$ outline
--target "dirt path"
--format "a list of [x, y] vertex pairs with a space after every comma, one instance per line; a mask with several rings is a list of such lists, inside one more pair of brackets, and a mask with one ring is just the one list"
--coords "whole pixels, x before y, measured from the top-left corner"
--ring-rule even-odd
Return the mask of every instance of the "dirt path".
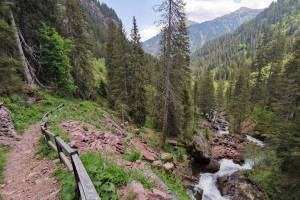
[[39, 159], [37, 153], [37, 147], [39, 140], [41, 134], [39, 125], [38, 124], [25, 131], [23, 135], [20, 140], [15, 144], [13, 149], [7, 154], [7, 159], [4, 184], [0, 186], [0, 193], [2, 196], [3, 200], [54, 200], [58, 199], [58, 192], [59, 192], [56, 180], [52, 176], [53, 170], [55, 165], [52, 161], [45, 159]]

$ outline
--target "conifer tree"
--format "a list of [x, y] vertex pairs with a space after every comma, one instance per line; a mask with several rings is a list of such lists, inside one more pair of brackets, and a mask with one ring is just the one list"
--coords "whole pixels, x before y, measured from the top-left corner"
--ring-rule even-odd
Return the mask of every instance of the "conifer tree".
[[264, 104], [265, 84], [264, 78], [263, 75], [263, 68], [268, 64], [269, 60], [269, 51], [268, 42], [270, 37], [271, 37], [268, 31], [263, 34], [263, 35], [260, 41], [257, 51], [254, 61], [253, 66], [254, 64], [254, 68], [257, 73], [255, 85], [252, 91], [251, 98], [252, 102], [255, 103]]
[[224, 82], [220, 80], [218, 83], [216, 93], [216, 103], [219, 109], [222, 109], [224, 105]]
[[128, 66], [129, 56], [128, 54], [129, 50], [129, 45], [121, 25], [117, 25], [111, 22], [108, 29], [108, 37], [106, 53], [106, 64], [108, 72], [108, 97], [111, 105], [117, 110], [121, 112], [129, 119], [129, 115], [130, 109], [128, 105], [129, 99], [130, 81], [129, 64]]
[[199, 106], [203, 114], [207, 113], [212, 109], [214, 108], [215, 104], [215, 89], [214, 87], [212, 74], [209, 70], [205, 70], [201, 76], [200, 85], [199, 105]]
[[247, 114], [249, 99], [249, 82], [248, 75], [247, 71], [243, 70], [244, 71], [241, 70], [235, 85], [231, 104], [230, 112], [233, 118], [232, 123], [232, 128], [235, 134], [236, 133], [240, 133], [242, 128], [242, 124], [246, 118]]
[[71, 64], [73, 68], [72, 72], [76, 86], [78, 87], [77, 95], [82, 98], [93, 98], [95, 95], [95, 87], [94, 83], [95, 83], [94, 77], [92, 73], [91, 66], [91, 60], [92, 54], [90, 50], [91, 45], [89, 41], [89, 34], [87, 26], [86, 18], [85, 16], [79, 0], [67, 0], [66, 3], [66, 17], [65, 15], [66, 21], [65, 28], [66, 32], [66, 36], [70, 38], [75, 45], [70, 55]]
[[145, 84], [145, 62], [144, 53], [140, 41], [140, 37], [137, 25], [136, 19], [137, 18], [133, 17], [133, 26], [131, 34], [131, 48], [129, 60], [129, 80], [128, 84], [130, 84], [128, 92], [129, 92], [128, 98], [128, 102], [130, 109], [130, 115], [134, 122], [141, 126], [145, 123], [146, 115], [146, 110], [145, 105], [146, 101]]
[[40, 33], [41, 41], [41, 56], [40, 60], [42, 68], [43, 77], [45, 77], [45, 81], [49, 84], [53, 86], [53, 84], [59, 93], [65, 95], [69, 94], [69, 95], [73, 93], [75, 89], [73, 78], [71, 75], [71, 67], [68, 55], [70, 53], [72, 45], [70, 41], [61, 37], [54, 29], [45, 25], [40, 29], [41, 35]]
[[158, 101], [162, 103], [163, 122], [162, 127], [165, 138], [167, 134], [177, 135], [182, 133], [186, 123], [182, 123], [183, 116], [186, 115], [189, 109], [183, 109], [188, 107], [190, 95], [187, 94], [191, 92], [186, 89], [190, 87], [189, 68], [189, 44], [185, 22], [186, 18], [184, 11], [185, 3], [181, 0], [164, 0], [157, 11], [162, 12], [162, 18], [161, 23], [162, 27], [161, 54], [160, 58], [162, 67], [163, 78], [160, 90], [159, 91], [162, 99]]

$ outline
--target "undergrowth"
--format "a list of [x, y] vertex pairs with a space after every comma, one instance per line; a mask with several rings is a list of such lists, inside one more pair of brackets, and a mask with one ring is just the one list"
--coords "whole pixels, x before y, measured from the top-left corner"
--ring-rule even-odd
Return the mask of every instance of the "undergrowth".
[[134, 162], [138, 160], [141, 160], [142, 159], [142, 155], [139, 151], [134, 148], [129, 152], [126, 152], [123, 156], [124, 159], [129, 161]]
[[82, 161], [88, 172], [95, 186], [97, 191], [100, 195], [103, 200], [111, 200], [118, 199], [116, 189], [121, 186], [126, 186], [130, 181], [135, 180], [139, 181], [146, 188], [152, 188], [154, 185], [142, 172], [134, 170], [129, 170], [125, 168], [118, 165], [106, 157], [96, 153], [85, 153], [80, 156]]
[[33, 103], [29, 103], [24, 100], [21, 96], [0, 97], [0, 101], [3, 101], [5, 106], [6, 106], [11, 110], [13, 119], [14, 125], [16, 129], [19, 134], [23, 132], [28, 127], [39, 122], [44, 114], [51, 109], [63, 103], [65, 106], [62, 110], [54, 112], [51, 116], [49, 121], [50, 129], [58, 125], [65, 120], [77, 120], [92, 124], [101, 129], [104, 128], [99, 125], [99, 120], [103, 118], [103, 107], [96, 103], [91, 101], [85, 101], [78, 99], [71, 99], [63, 98], [49, 94], [44, 91], [39, 91], [38, 96], [38, 102]]
[[173, 176], [166, 173], [165, 171], [157, 169], [154, 169], [154, 171], [159, 178], [174, 192], [180, 200], [191, 200], [191, 199], [187, 194], [184, 186], [182, 182], [178, 179]]

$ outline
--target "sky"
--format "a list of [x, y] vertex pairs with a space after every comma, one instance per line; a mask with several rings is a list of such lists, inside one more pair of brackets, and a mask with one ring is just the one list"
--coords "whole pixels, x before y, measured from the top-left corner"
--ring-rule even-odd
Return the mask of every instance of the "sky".
[[[122, 21], [127, 34], [129, 34], [132, 26], [132, 17], [135, 16], [137, 20], [138, 25], [142, 39], [142, 41], [149, 39], [159, 33], [160, 28], [156, 26], [160, 18], [160, 14], [155, 12], [153, 8], [161, 3], [164, 0], [100, 0], [100, 2], [105, 2], [108, 6], [113, 8]], [[208, 21], [232, 12], [242, 7], [246, 7], [256, 9], [260, 9], [268, 7], [274, 0], [184, 0], [186, 3], [186, 11], [188, 19], [196, 22], [200, 22]]]

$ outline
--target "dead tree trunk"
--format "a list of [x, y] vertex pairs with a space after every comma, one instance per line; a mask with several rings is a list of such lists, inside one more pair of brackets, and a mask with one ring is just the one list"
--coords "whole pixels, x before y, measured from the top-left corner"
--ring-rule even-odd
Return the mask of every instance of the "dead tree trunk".
[[24, 76], [27, 83], [30, 87], [34, 88], [35, 86], [35, 84], [33, 76], [32, 76], [24, 54], [20, 38], [18, 33], [18, 29], [15, 22], [12, 11], [10, 11], [10, 15], [11, 23], [13, 30], [17, 45], [17, 46], [19, 53], [20, 59], [22, 63], [22, 65], [24, 69]]

